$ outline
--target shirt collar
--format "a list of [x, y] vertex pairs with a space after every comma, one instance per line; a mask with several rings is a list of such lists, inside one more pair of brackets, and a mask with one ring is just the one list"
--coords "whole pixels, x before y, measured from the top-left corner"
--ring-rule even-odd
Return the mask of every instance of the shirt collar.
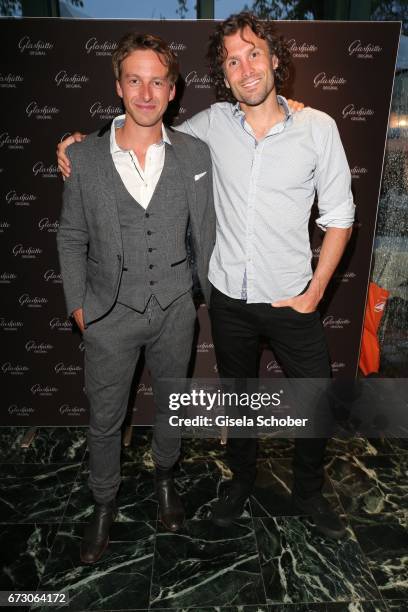
[[[126, 115], [124, 114], [114, 118], [111, 125], [110, 134], [110, 150], [111, 154], [125, 151], [116, 143], [116, 129], [122, 127], [124, 124]], [[169, 138], [166, 129], [162, 123], [162, 140], [152, 146], [160, 146], [164, 143], [171, 145], [171, 142]]]
[[[284, 122], [286, 122], [293, 114], [291, 110], [285, 97], [277, 94], [277, 98], [279, 105], [283, 107], [285, 114]], [[234, 116], [241, 117], [239, 118], [245, 117], [245, 113], [241, 108], [239, 102], [236, 102], [232, 107], [232, 111]]]

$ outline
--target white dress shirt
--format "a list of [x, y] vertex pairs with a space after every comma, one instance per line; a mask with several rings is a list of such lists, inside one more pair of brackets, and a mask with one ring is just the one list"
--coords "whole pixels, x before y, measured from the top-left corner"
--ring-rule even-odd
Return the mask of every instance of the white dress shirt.
[[248, 303], [270, 303], [298, 295], [312, 277], [310, 242], [308, 228], [310, 213], [317, 192], [319, 216], [316, 222], [324, 230], [328, 227], [349, 228], [353, 223], [355, 206], [352, 197], [350, 172], [335, 121], [328, 114], [309, 108], [292, 115], [284, 98], [278, 95], [278, 100], [285, 111], [285, 119], [273, 126], [264, 138], [258, 141], [239, 106], [224, 102], [215, 104], [184, 122], [178, 129], [201, 139], [209, 146], [213, 163], [214, 185], [214, 199], [217, 217], [217, 231], [215, 248], [210, 262], [209, 279], [216, 288], [232, 298], [246, 299]]
[[110, 150], [114, 164], [129, 194], [146, 210], [158, 182], [163, 169], [165, 158], [165, 143], [171, 144], [163, 125], [162, 127], [162, 140], [158, 143], [153, 144], [149, 146], [146, 153], [144, 171], [141, 167], [137, 157], [133, 151], [123, 149], [116, 143], [116, 129], [123, 126], [125, 119], [125, 115], [121, 115], [114, 119], [111, 126], [110, 141]]

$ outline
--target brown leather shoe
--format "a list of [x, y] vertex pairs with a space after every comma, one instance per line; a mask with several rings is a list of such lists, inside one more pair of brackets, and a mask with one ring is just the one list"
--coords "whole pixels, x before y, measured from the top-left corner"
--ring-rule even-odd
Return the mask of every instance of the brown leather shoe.
[[175, 488], [173, 477], [173, 472], [172, 468], [168, 469], [156, 468], [156, 495], [159, 506], [159, 518], [166, 529], [173, 532], [178, 531], [183, 526], [185, 518], [184, 509], [180, 498]]
[[94, 511], [89, 523], [86, 525], [80, 549], [80, 558], [83, 564], [92, 564], [98, 561], [102, 556], [109, 542], [109, 534], [110, 528], [116, 517], [118, 512], [115, 499], [106, 504], [101, 504], [95, 503]]

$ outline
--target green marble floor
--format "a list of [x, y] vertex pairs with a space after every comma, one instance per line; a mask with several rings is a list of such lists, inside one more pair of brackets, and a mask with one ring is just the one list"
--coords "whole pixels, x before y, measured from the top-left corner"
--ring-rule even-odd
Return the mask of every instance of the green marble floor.
[[287, 440], [263, 440], [260, 446], [258, 474], [255, 490], [240, 519], [227, 529], [216, 528], [210, 521], [211, 504], [216, 499], [219, 480], [229, 476], [219, 441], [184, 440], [182, 460], [177, 472], [177, 486], [186, 509], [186, 524], [180, 533], [166, 533], [158, 522], [150, 448], [150, 432], [134, 428], [131, 446], [123, 450], [122, 467], [123, 479], [119, 496], [120, 513], [112, 529], [109, 550], [95, 567], [82, 565], [79, 560], [78, 549], [83, 527], [92, 509], [92, 501], [86, 484], [88, 469], [85, 430], [80, 428], [40, 428], [30, 448], [20, 449], [23, 428], [1, 428], [0, 436], [0, 590], [29, 590], [68, 591], [70, 596], [69, 611], [112, 610], [222, 612], [397, 612], [408, 611], [408, 445], [406, 440], [331, 440], [327, 453], [325, 493], [343, 515], [347, 525], [347, 536], [341, 541], [329, 541], [316, 533], [307, 516], [293, 515], [290, 504], [292, 442]]

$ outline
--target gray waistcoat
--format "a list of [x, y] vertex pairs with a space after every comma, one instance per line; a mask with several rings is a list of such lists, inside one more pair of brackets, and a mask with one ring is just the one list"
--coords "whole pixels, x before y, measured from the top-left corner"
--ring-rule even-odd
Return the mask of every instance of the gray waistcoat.
[[192, 287], [192, 275], [188, 265], [185, 240], [188, 217], [188, 207], [184, 187], [171, 145], [166, 144], [165, 163], [154, 193], [146, 210], [132, 197], [126, 189], [116, 169], [113, 174], [124, 253], [123, 269], [117, 301], [143, 313], [151, 294], [155, 296], [162, 308], [166, 308], [177, 298]]

